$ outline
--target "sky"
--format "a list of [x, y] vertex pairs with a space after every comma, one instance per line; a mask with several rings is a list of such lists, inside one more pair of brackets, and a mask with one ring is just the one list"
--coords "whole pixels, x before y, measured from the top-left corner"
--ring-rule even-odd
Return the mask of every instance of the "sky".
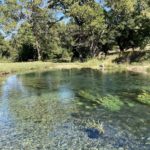
[[4, 2], [4, 0], [0, 0], [0, 4], [3, 4]]

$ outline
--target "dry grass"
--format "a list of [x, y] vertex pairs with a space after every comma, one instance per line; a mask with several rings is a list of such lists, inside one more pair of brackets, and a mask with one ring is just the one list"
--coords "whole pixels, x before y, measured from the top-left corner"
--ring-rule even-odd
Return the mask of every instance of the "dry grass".
[[19, 72], [21, 73], [22, 72], [35, 71], [33, 70], [39, 71], [58, 68], [62, 69], [65, 68], [70, 68], [75, 67], [75, 64], [70, 64], [72, 63], [66, 64], [68, 63], [64, 64], [66, 63], [59, 63], [43, 62], [24, 62], [20, 63], [0, 63], [0, 70], [1, 74], [7, 74]]
[[5, 62], [0, 63], [0, 77], [8, 75], [6, 74], [20, 73], [36, 71], [42, 71], [56, 69], [61, 69], [84, 68], [100, 69], [104, 71], [115, 71], [113, 72], [120, 71], [127, 71], [139, 72], [143, 73], [147, 72], [148, 68], [150, 68], [150, 64], [149, 63], [139, 64], [127, 64], [129, 63], [119, 64], [113, 63], [113, 60], [119, 56], [116, 54], [112, 55], [106, 57], [108, 58], [97, 60], [99, 59], [94, 59], [88, 60], [88, 61], [83, 63], [79, 62], [69, 63], [61, 63], [43, 62], [21, 62], [17, 63]]
[[87, 68], [100, 69], [100, 65], [104, 64], [103, 65], [105, 69], [112, 69], [124, 66], [125, 65], [118, 65], [114, 63], [111, 62], [111, 59], [101, 60], [96, 59], [92, 59], [88, 61], [83, 63], [79, 62], [69, 63], [61, 63], [43, 62], [30, 62], [12, 63], [0, 63], [0, 74], [3, 75], [15, 73], [29, 72], [32, 71], [41, 71], [55, 69], [62, 69], [81, 68]]
[[9, 74], [17, 73], [21, 73], [37, 71], [42, 71], [56, 69], [64, 69], [79, 68], [79, 69], [82, 68], [92, 68], [92, 66], [96, 68], [98, 68], [98, 65], [95, 64], [88, 66], [88, 63], [82, 63], [78, 62], [72, 63], [60, 63], [44, 62], [30, 62], [14, 63], [8, 63], [2, 62], [4, 63], [0, 63], [0, 77], [5, 76]]

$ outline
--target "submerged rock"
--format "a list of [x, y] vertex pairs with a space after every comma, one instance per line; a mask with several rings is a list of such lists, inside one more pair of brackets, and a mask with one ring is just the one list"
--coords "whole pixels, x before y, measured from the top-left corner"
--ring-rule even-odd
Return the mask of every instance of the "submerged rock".
[[[52, 147], [56, 147], [62, 149], [74, 149], [72, 150], [85, 149], [89, 150], [93, 149], [116, 150], [120, 149], [133, 150], [149, 150], [149, 147], [141, 143], [134, 137], [129, 133], [125, 133], [125, 131], [120, 131], [120, 129], [116, 127], [113, 127], [109, 125], [106, 125], [105, 128], [106, 132], [104, 134], [100, 134], [98, 130], [94, 128], [85, 128], [85, 126], [81, 125], [76, 125], [72, 122], [66, 122], [64, 125], [56, 127], [55, 130], [53, 130], [51, 134], [50, 139], [53, 140]], [[55, 136], [55, 141], [54, 139], [52, 135], [54, 134]]]

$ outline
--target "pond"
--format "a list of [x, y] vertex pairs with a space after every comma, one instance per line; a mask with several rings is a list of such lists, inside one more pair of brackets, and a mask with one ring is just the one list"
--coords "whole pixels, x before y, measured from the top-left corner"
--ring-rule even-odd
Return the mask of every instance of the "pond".
[[0, 149], [10, 149], [17, 150], [24, 149], [28, 150], [35, 149], [70, 150], [94, 150], [98, 149], [111, 150], [123, 149], [130, 150], [150, 150], [150, 106], [141, 103], [137, 101], [138, 95], [142, 93], [143, 90], [150, 92], [150, 77], [145, 75], [136, 74], [127, 72], [117, 73], [102, 73], [98, 71], [90, 69], [71, 69], [69, 70], [55, 70], [55, 71], [31, 73], [26, 74], [9, 76], [0, 86]]

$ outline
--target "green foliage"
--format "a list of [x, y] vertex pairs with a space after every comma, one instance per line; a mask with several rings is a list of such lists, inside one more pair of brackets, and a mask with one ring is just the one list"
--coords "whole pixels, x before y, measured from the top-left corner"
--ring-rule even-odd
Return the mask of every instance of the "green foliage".
[[23, 25], [18, 32], [17, 36], [16, 37], [12, 39], [11, 44], [16, 50], [17, 50], [19, 51], [13, 56], [13, 60], [16, 61], [22, 61], [37, 60], [37, 55], [35, 43], [35, 38], [32, 32], [30, 24], [27, 23]]
[[[117, 43], [121, 51], [123, 51], [126, 49], [133, 48], [133, 49], [138, 47], [143, 48], [148, 42], [149, 32], [146, 31], [150, 30], [150, 29], [146, 24], [150, 21], [148, 17], [147, 12], [146, 2], [143, 3], [142, 1], [130, 0], [125, 0], [117, 1], [119, 0], [115, 0], [111, 1], [107, 1], [106, 7], [107, 5], [110, 9], [110, 10], [107, 14], [107, 19], [109, 20], [108, 22], [110, 25], [111, 30], [113, 30], [115, 29], [116, 34], [114, 35], [116, 43]], [[146, 11], [146, 13], [144, 16], [143, 12]]]
[[10, 55], [10, 47], [9, 43], [4, 40], [3, 37], [0, 36], [0, 56], [1, 58], [6, 57], [7, 59]]
[[148, 92], [144, 91], [143, 92], [143, 93], [137, 96], [139, 97], [136, 99], [140, 102], [144, 104], [150, 105], [150, 94]]
[[[0, 17], [0, 26], [6, 33], [10, 33], [14, 31], [17, 25], [20, 20], [26, 20], [24, 24], [18, 30], [18, 35], [11, 39], [11, 43], [2, 41], [1, 48], [1, 53], [6, 52], [8, 57], [14, 60], [20, 61], [39, 60], [61, 60], [63, 61], [71, 59], [73, 61], [79, 59], [82, 61], [89, 59], [89, 58], [98, 57], [102, 51], [106, 56], [108, 52], [112, 50], [114, 46], [118, 45], [121, 51], [131, 48], [133, 49], [138, 48], [142, 49], [149, 43], [150, 39], [150, 13], [149, 0], [140, 1], [142, 0], [111, 0], [113, 1], [105, 0], [104, 2], [104, 6], [93, 0], [53, 0], [49, 1], [49, 7], [38, 7], [42, 2], [41, 0], [31, 1], [22, 1], [24, 5], [21, 5], [14, 0], [8, 0], [6, 5], [0, 5], [1, 12]], [[60, 22], [64, 17], [69, 18], [69, 22]], [[56, 12], [60, 12], [63, 13], [63, 17], [57, 17]]]
[[3, 5], [0, 5], [1, 14], [0, 15], [0, 23], [1, 27], [5, 30], [5, 32], [9, 33], [10, 32], [16, 27], [17, 22], [20, 18], [21, 13], [19, 13], [19, 11], [21, 8], [21, 6], [17, 4], [17, 1], [15, 0], [7, 0], [7, 4]]

